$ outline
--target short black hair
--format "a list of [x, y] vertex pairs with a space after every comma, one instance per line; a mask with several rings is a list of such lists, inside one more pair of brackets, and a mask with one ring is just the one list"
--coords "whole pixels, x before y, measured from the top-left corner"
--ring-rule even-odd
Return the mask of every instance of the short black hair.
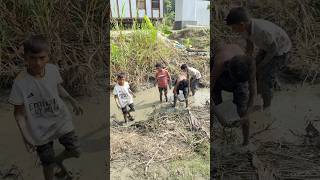
[[155, 67], [158, 68], [158, 67], [161, 68], [163, 67], [161, 63], [156, 63]]
[[117, 79], [121, 79], [126, 77], [125, 73], [122, 72], [117, 74]]
[[181, 70], [187, 69], [188, 68], [187, 64], [182, 64], [181, 66]]
[[239, 55], [234, 57], [230, 60], [229, 69], [230, 67], [230, 72], [232, 76], [233, 77], [234, 77], [237, 82], [245, 82], [249, 80], [251, 72], [250, 71], [251, 64], [252, 60], [253, 59], [245, 55]]
[[243, 22], [247, 23], [248, 22], [250, 21], [250, 17], [246, 9], [242, 7], [235, 7], [237, 8], [233, 8], [229, 11], [229, 15], [228, 13], [226, 20], [226, 23], [228, 26], [242, 23]]
[[31, 35], [23, 42], [24, 52], [26, 54], [31, 52], [32, 53], [39, 53], [43, 51], [49, 51], [49, 44], [45, 36], [43, 35]]

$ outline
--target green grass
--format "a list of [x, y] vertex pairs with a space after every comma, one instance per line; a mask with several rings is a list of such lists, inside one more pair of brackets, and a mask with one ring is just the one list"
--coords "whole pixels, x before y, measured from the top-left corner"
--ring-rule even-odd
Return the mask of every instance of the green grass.
[[159, 31], [157, 28], [150, 20], [146, 15], [142, 24], [134, 23], [131, 29], [125, 30], [121, 24], [116, 25], [112, 32], [116, 34], [111, 36], [111, 79], [115, 80], [116, 73], [120, 72], [124, 72], [128, 74], [130, 80], [134, 81], [138, 84], [147, 82], [149, 76], [153, 76], [154, 72], [154, 67], [157, 62], [161, 62], [165, 65], [168, 65], [169, 61], [174, 55], [174, 51], [167, 47], [166, 43], [158, 39], [158, 35]]
[[170, 179], [175, 180], [193, 180], [197, 177], [202, 177], [206, 179], [208, 179], [210, 175], [210, 163], [209, 159], [205, 159], [197, 157], [194, 158], [186, 160], [180, 160], [174, 161], [170, 163], [170, 170], [171, 168], [170, 175]]

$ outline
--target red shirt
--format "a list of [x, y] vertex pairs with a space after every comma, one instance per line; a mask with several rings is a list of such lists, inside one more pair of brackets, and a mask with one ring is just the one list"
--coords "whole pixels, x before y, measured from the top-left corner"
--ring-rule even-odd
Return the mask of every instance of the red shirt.
[[163, 88], [164, 88], [168, 87], [169, 73], [167, 70], [163, 69], [161, 71], [157, 71], [156, 75], [156, 79], [158, 84], [158, 87]]

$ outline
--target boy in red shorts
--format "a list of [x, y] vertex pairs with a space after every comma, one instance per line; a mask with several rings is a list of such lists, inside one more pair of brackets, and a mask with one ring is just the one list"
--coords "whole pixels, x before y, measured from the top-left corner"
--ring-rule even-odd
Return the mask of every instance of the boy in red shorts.
[[171, 78], [170, 74], [167, 70], [163, 68], [162, 64], [158, 63], [155, 65], [156, 69], [156, 73], [155, 78], [156, 80], [155, 85], [158, 84], [158, 87], [160, 95], [160, 102], [162, 102], [162, 93], [164, 90], [164, 94], [165, 96], [166, 102], [168, 102], [167, 91], [168, 93], [168, 85], [171, 86]]

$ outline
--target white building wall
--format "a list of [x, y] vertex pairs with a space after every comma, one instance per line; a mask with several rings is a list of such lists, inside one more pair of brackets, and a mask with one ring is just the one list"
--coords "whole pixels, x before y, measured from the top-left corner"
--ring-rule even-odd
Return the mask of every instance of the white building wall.
[[146, 0], [146, 6], [147, 12], [147, 16], [151, 18], [151, 0]]
[[183, 0], [175, 0], [175, 21], [182, 21], [183, 11]]
[[117, 7], [116, 0], [112, 0], [110, 1], [110, 5], [112, 16], [113, 17], [118, 17]]
[[210, 6], [210, 1], [204, 1], [198, 0], [196, 4], [196, 17], [197, 25], [204, 26], [209, 26], [210, 24], [210, 10], [208, 8], [209, 4]]
[[160, 0], [160, 17], [163, 18], [163, 12], [164, 8], [163, 10], [164, 6], [164, 0]]
[[133, 17], [136, 17], [137, 15], [137, 7], [136, 0], [131, 0], [132, 14]]
[[175, 11], [176, 15], [175, 17], [175, 21], [196, 21], [196, 0], [176, 0], [175, 3]]
[[[136, 0], [131, 0], [131, 6], [132, 16], [133, 18], [137, 16], [137, 14], [139, 18], [143, 18], [145, 14], [146, 15], [150, 18], [152, 17], [151, 8], [151, 0], [146, 0], [146, 11], [143, 9], [137, 9], [137, 5]], [[121, 18], [130, 18], [130, 7], [129, 0], [118, 0], [119, 9], [119, 13]], [[112, 15], [112, 17], [117, 18], [119, 17], [118, 13], [117, 4], [117, 0], [111, 0], [110, 3]], [[163, 15], [163, 0], [160, 0], [160, 16], [162, 19]], [[154, 10], [153, 12], [153, 16], [154, 18], [158, 18], [159, 16], [159, 12], [158, 10]]]
[[120, 17], [123, 18], [129, 18], [130, 16], [130, 11], [129, 0], [118, 0], [119, 5], [119, 9]]

